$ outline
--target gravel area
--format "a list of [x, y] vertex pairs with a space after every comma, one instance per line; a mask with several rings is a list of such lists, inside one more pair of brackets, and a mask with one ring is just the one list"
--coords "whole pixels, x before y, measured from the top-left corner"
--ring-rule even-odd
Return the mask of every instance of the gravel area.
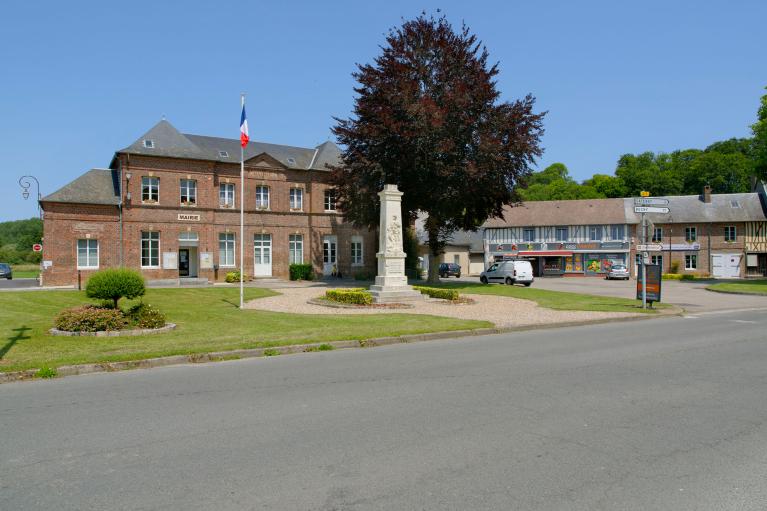
[[415, 303], [415, 307], [407, 309], [339, 309], [310, 304], [306, 300], [324, 296], [325, 289], [309, 288], [279, 289], [280, 295], [252, 300], [246, 303], [246, 308], [278, 312], [305, 314], [423, 314], [473, 320], [485, 320], [491, 322], [497, 327], [512, 327], [528, 325], [545, 324], [635, 316], [631, 313], [575, 311], [561, 311], [542, 308], [532, 301], [492, 295], [469, 295], [477, 303], [456, 305], [448, 304], [441, 300], [427, 300]]

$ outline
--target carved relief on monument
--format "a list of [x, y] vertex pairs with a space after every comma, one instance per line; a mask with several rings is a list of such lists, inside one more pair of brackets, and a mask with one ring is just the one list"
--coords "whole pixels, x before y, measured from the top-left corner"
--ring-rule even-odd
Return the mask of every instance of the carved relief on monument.
[[386, 249], [386, 254], [399, 254], [402, 250], [402, 237], [401, 226], [397, 215], [393, 215], [387, 228]]

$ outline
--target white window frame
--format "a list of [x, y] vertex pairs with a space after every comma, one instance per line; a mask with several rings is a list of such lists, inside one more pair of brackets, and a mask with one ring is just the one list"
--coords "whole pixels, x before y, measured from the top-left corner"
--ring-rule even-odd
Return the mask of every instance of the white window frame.
[[360, 266], [364, 264], [364, 244], [362, 236], [352, 236], [351, 241], [350, 253], [351, 257], [351, 262], [352, 266]]
[[[621, 241], [625, 239], [625, 226], [620, 224], [615, 224], [610, 226], [610, 234], [612, 240], [621, 240]], [[620, 234], [619, 236], [616, 236], [616, 232]]]
[[[652, 234], [651, 239], [652, 243], [657, 243], [662, 242], [663, 238], [663, 228], [661, 227], [655, 227]], [[657, 237], [656, 234], [660, 234]]]
[[[152, 176], [141, 176], [141, 199], [142, 203], [149, 204], [159, 204], [159, 178]], [[145, 199], [144, 194], [145, 188], [147, 189], [149, 198]], [[155, 198], [152, 197], [154, 191]], [[145, 185], [145, 179], [147, 182]]]
[[651, 255], [651, 264], [657, 264], [661, 266], [662, 269], [663, 263], [663, 255]]
[[336, 195], [335, 190], [331, 189], [325, 189], [324, 192], [324, 211], [337, 211], [337, 199]]
[[689, 227], [685, 227], [685, 240], [687, 243], [691, 243], [696, 242], [698, 238], [697, 235], [697, 227], [695, 226], [687, 226]]
[[[141, 231], [141, 241], [140, 264], [140, 268], [152, 269], [156, 269], [160, 268], [160, 256], [161, 252], [160, 237], [160, 231]], [[151, 264], [152, 258], [152, 249], [151, 245], [152, 241], [156, 241], [157, 243], [156, 251], [157, 265], [144, 265], [144, 243], [145, 241], [149, 242], [149, 261]], [[152, 234], [156, 234], [156, 240], [152, 240]], [[145, 237], [145, 233], [150, 236]]]
[[289, 264], [303, 264], [303, 234], [289, 234]]
[[[534, 227], [524, 227], [522, 233], [522, 237], [523, 237], [522, 241], [528, 243], [534, 242], [536, 238], [536, 231]], [[528, 240], [528, 233], [532, 232], [532, 236]]]
[[[98, 239], [84, 238], [86, 239], [78, 239], [76, 244], [77, 258], [77, 269], [89, 270], [98, 269], [99, 267], [99, 246]], [[80, 243], [84, 241], [86, 245], [85, 262], [87, 264], [81, 264], [80, 249]], [[95, 249], [90, 245], [95, 244], [96, 265], [90, 265], [91, 252]]]
[[270, 207], [270, 191], [269, 186], [265, 185], [257, 185], [255, 194], [256, 196], [256, 209], [264, 210], [268, 210]]
[[[736, 226], [732, 225], [724, 226], [724, 241], [730, 243], [737, 242], [737, 230]], [[727, 232], [731, 230], [731, 233]]]
[[[181, 179], [179, 188], [180, 192], [180, 204], [183, 206], [197, 206], [197, 181], [194, 179]], [[185, 193], [187, 199], [185, 204], [184, 199]]]
[[293, 187], [289, 191], [289, 206], [291, 210], [297, 211], [301, 211], [303, 208], [303, 188]]
[[697, 260], [697, 254], [685, 254], [685, 270], [696, 270], [698, 269]]
[[[564, 242], [570, 241], [569, 240], [569, 228], [567, 227], [562, 227], [560, 226], [555, 228], [555, 241]], [[560, 233], [562, 230], [564, 233], [564, 237], [560, 237]]]
[[590, 225], [588, 229], [589, 237], [589, 241], [602, 241], [603, 235], [604, 235], [602, 225]]
[[[219, 267], [224, 268], [236, 267], [236, 238], [235, 233], [228, 232], [219, 233]], [[231, 251], [231, 264], [226, 259], [230, 249]]]
[[219, 183], [219, 208], [231, 209], [235, 208], [236, 192], [235, 190], [236, 188], [234, 183]]

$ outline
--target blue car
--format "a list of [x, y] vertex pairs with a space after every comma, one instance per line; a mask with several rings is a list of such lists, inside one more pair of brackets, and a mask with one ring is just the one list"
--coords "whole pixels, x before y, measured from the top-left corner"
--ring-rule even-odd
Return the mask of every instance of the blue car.
[[0, 263], [0, 278], [5, 278], [9, 280], [13, 279], [12, 278], [12, 269], [10, 265], [6, 263]]

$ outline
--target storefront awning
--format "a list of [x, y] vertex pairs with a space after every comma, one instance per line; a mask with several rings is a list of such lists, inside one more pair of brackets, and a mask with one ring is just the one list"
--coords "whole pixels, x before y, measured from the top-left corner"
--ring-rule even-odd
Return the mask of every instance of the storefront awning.
[[574, 252], [563, 250], [550, 250], [548, 251], [519, 251], [518, 255], [521, 256], [572, 256]]

